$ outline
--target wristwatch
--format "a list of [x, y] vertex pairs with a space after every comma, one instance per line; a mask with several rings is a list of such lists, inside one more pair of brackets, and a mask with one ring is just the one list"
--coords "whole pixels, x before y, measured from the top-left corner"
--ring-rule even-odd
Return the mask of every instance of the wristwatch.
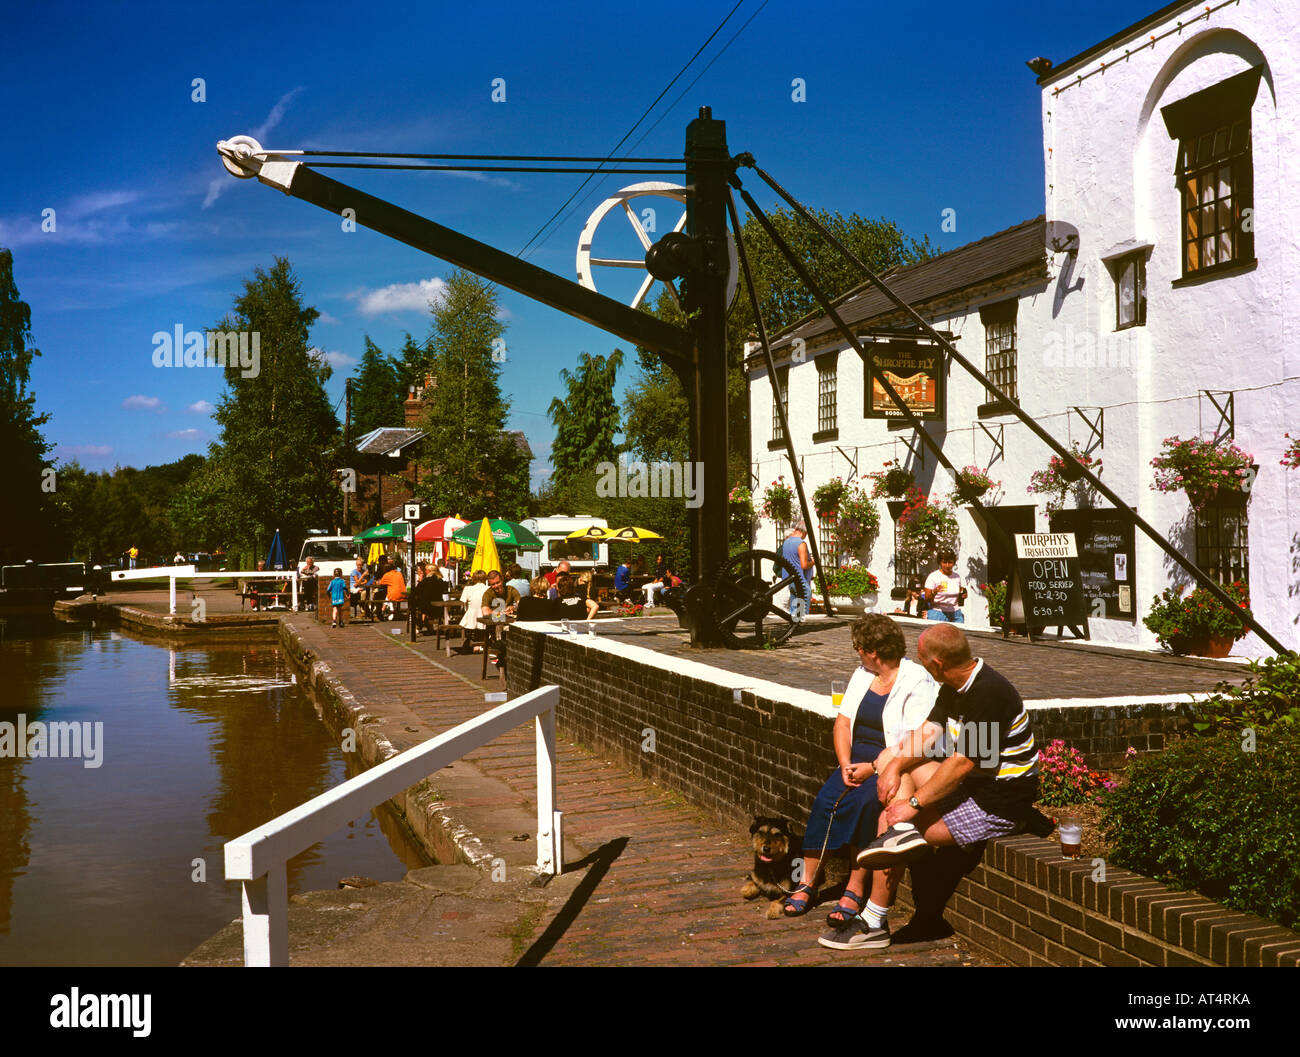
[[909, 799], [909, 804], [913, 809], [918, 811], [921, 810], [921, 805], [914, 794]]

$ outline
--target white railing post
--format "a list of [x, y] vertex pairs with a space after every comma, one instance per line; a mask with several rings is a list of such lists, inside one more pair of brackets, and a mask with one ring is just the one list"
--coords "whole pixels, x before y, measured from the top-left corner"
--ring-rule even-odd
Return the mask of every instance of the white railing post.
[[558, 876], [562, 869], [562, 847], [557, 840], [557, 813], [555, 809], [556, 786], [555, 727], [555, 710], [553, 706], [535, 717], [538, 827], [538, 870]]
[[173, 575], [169, 577], [170, 587], [170, 603], [169, 614], [174, 615], [176, 611], [176, 577]]
[[245, 966], [288, 966], [287, 895], [287, 876], [285, 863], [281, 861], [271, 865], [266, 874], [254, 880], [247, 880], [242, 883], [243, 929]]
[[292, 610], [296, 613], [298, 609], [298, 574], [296, 570], [292, 576]]

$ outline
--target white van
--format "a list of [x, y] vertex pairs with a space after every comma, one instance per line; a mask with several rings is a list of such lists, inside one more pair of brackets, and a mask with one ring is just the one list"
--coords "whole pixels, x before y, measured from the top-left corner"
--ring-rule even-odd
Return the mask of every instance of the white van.
[[355, 559], [361, 552], [361, 546], [356, 543], [351, 535], [345, 536], [325, 535], [323, 530], [308, 530], [308, 535], [302, 545], [296, 568], [301, 572], [307, 557], [312, 557], [318, 569], [322, 570], [324, 575], [331, 576], [334, 568], [341, 568], [345, 577], [354, 566]]
[[572, 532], [593, 526], [608, 529], [607, 520], [588, 516], [570, 516], [560, 515], [525, 520], [521, 523], [542, 541], [542, 551], [524, 551], [519, 553], [517, 561], [531, 579], [556, 567], [560, 561], [568, 561], [573, 569], [578, 572], [608, 567], [609, 561], [607, 543], [570, 541], [566, 538]]

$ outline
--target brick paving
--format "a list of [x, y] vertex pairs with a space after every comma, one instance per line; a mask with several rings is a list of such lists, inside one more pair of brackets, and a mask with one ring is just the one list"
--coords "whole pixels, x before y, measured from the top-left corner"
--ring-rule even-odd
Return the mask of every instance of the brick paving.
[[[745, 902], [738, 895], [752, 861], [748, 833], [727, 828], [674, 794], [560, 739], [558, 766], [558, 807], [565, 812], [565, 845], [579, 850], [580, 864], [556, 882], [557, 896], [544, 915], [527, 918], [525, 965], [989, 965], [961, 945], [959, 938], [896, 946], [887, 950], [853, 954], [820, 948], [815, 941], [830, 905], [795, 921], [766, 920], [767, 901]], [[317, 627], [309, 618], [293, 617], [304, 641], [355, 690], [401, 704], [423, 728], [412, 744], [483, 712], [483, 692], [505, 689], [502, 679], [479, 680], [481, 657], [447, 657], [426, 638], [415, 645], [390, 634], [392, 625], [357, 624], [336, 631]], [[487, 805], [535, 812], [534, 740], [531, 725], [525, 725], [465, 757], [486, 776], [506, 784], [516, 802]], [[902, 915], [891, 923], [896, 930], [906, 922]]]
[[[1208, 692], [1221, 680], [1240, 681], [1241, 664], [1201, 658], [1181, 658], [1085, 643], [1032, 642], [1015, 638], [1005, 640], [996, 634], [971, 632], [972, 650], [1013, 682], [1025, 700], [1122, 697]], [[602, 636], [761, 679], [821, 694], [829, 692], [829, 679], [846, 676], [857, 663], [851, 647], [849, 620], [814, 619], [777, 650], [691, 649], [686, 635], [673, 616], [625, 618], [620, 629], [602, 630]], [[908, 655], [915, 658], [916, 640], [925, 626], [919, 622], [898, 621], [908, 645]]]

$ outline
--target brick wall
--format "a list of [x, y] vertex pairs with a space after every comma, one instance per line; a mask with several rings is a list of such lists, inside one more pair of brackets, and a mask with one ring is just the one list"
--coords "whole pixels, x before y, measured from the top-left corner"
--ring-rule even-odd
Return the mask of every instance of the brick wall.
[[[546, 634], [515, 625], [507, 636], [507, 688], [512, 698], [545, 683], [559, 685], [558, 733], [681, 795], [723, 819], [747, 827], [754, 814], [780, 814], [802, 822], [815, 795], [836, 764], [831, 742], [834, 711], [825, 697], [595, 637]], [[946, 905], [945, 918], [971, 943], [1004, 960], [1023, 965], [1300, 964], [1300, 934], [1225, 908], [1194, 894], [1176, 892], [1122, 868], [1106, 865], [1104, 880], [1094, 880], [1095, 863], [1062, 861], [1057, 842], [1021, 836], [988, 842], [978, 862], [946, 851], [910, 877], [900, 897], [927, 905]], [[1031, 716], [1038, 738], [1063, 737], [1086, 753], [1092, 763], [1105, 767], [1130, 744], [1142, 751], [1158, 751], [1165, 737], [1191, 722], [1184, 707], [1136, 705], [1119, 708], [1036, 709]]]

